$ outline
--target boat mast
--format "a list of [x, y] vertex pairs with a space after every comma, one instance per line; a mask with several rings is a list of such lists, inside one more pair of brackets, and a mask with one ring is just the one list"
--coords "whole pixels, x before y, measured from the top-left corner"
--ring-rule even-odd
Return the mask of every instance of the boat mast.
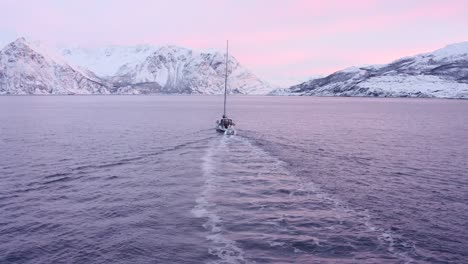
[[226, 106], [227, 90], [227, 86], [228, 70], [228, 41], [227, 39], [226, 52], [226, 60], [225, 79], [225, 83], [224, 100], [224, 109], [223, 116], [226, 116]]

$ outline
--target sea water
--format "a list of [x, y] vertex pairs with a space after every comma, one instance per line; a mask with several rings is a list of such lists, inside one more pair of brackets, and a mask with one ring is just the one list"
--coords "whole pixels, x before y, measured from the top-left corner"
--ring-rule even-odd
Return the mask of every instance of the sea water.
[[228, 96], [228, 115], [236, 123], [237, 136], [226, 136], [215, 132], [215, 121], [220, 118], [223, 104], [221, 96], [23, 96], [17, 97], [0, 97], [0, 263], [468, 263], [468, 101], [459, 100]]

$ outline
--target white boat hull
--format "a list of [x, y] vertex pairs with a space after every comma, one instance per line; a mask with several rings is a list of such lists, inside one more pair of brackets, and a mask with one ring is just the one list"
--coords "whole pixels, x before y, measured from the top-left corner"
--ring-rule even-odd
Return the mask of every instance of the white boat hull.
[[216, 129], [217, 132], [224, 133], [226, 135], [235, 135], [236, 133], [235, 129], [231, 126], [230, 126], [227, 128], [226, 128], [223, 126], [217, 126]]

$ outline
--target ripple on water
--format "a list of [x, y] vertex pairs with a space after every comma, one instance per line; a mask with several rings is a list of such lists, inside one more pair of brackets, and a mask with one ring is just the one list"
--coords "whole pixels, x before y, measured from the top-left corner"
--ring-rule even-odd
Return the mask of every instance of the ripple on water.
[[206, 219], [204, 226], [208, 233], [206, 237], [211, 243], [210, 253], [217, 256], [220, 262], [239, 263], [254, 261], [266, 261], [281, 262], [282, 260], [334, 262], [338, 259], [343, 260], [361, 258], [365, 259], [369, 255], [377, 255], [382, 261], [399, 259], [405, 261], [407, 257], [403, 254], [408, 248], [395, 248], [395, 234], [373, 226], [367, 212], [359, 212], [350, 208], [344, 203], [324, 192], [310, 182], [306, 183], [286, 169], [285, 163], [250, 143], [248, 139], [236, 136], [234, 137], [222, 137], [211, 142], [202, 158], [202, 168], [205, 181], [205, 186], [192, 213], [197, 217]]

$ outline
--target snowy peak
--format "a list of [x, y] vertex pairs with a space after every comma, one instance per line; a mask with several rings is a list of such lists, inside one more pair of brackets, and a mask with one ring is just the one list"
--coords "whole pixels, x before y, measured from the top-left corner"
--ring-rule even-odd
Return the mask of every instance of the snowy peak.
[[[218, 74], [223, 75], [225, 74], [226, 68], [225, 69], [226, 61], [226, 54], [224, 53], [219, 52], [207, 53], [206, 52], [200, 54], [201, 58], [209, 64]], [[229, 55], [228, 64], [228, 74], [230, 74], [236, 70], [237, 69], [242, 67], [237, 60], [233, 56]]]
[[468, 42], [449, 45], [436, 51], [402, 58], [385, 65], [374, 65], [359, 67], [351, 67], [334, 73], [323, 78], [313, 80], [293, 86], [286, 90], [273, 91], [274, 94], [329, 96], [366, 96], [389, 97], [432, 97], [455, 98], [468, 98]]
[[458, 43], [452, 44], [428, 54], [428, 55], [432, 55], [435, 59], [439, 60], [448, 59], [457, 59], [455, 58], [464, 59], [468, 59], [468, 42], [460, 42], [462, 43]]
[[43, 45], [39, 42], [32, 42], [22, 37], [7, 45], [2, 51], [2, 52], [10, 54], [14, 56], [19, 55], [24, 52], [29, 53], [35, 52], [39, 55], [43, 56], [43, 58], [49, 60], [49, 63], [54, 63], [62, 65], [67, 65], [66, 60], [55, 52], [49, 49]]
[[107, 89], [102, 83], [100, 79], [90, 72], [75, 68], [66, 63], [62, 58], [54, 53], [49, 51], [39, 44], [34, 44], [23, 38], [20, 38], [15, 41], [7, 45], [0, 53], [0, 94], [79, 94], [102, 93], [107, 93]]
[[102, 47], [93, 49], [89, 48], [82, 48], [78, 47], [61, 49], [60, 52], [66, 59], [77, 65], [87, 68], [100, 76], [112, 76], [116, 74], [120, 67], [124, 65], [135, 65], [146, 59], [151, 54], [156, 51], [158, 47], [150, 45], [122, 46], [117, 46], [112, 46]]
[[[224, 86], [225, 62], [225, 53], [216, 51], [207, 51], [201, 52], [172, 45], [158, 46], [141, 45], [132, 47], [113, 46], [95, 49], [69, 48], [60, 50], [66, 58], [83, 67], [90, 69], [103, 78], [112, 83], [111, 91], [115, 93], [172, 93], [205, 94], [221, 94]], [[229, 56], [229, 81], [232, 93], [251, 94], [265, 94], [272, 90], [271, 86], [257, 77], [251, 72], [240, 64], [233, 56]]]
[[[76, 93], [108, 93], [129, 94], [167, 93], [202, 94], [223, 94], [226, 63], [226, 54], [218, 51], [209, 51], [201, 52], [181, 47], [169, 45], [165, 46], [139, 45], [135, 46], [109, 46], [95, 49], [78, 47], [62, 49], [58, 54], [37, 43], [30, 42], [22, 37], [6, 46], [1, 54], [1, 58], [2, 94], [40, 94], [57, 93], [61, 94]], [[245, 94], [265, 94], [273, 90], [269, 84], [261, 80], [250, 71], [239, 63], [233, 56], [229, 56], [228, 75], [228, 85], [230, 93]]]
[[415, 64], [438, 64], [450, 61], [451, 62], [463, 61], [468, 60], [468, 42], [462, 42], [460, 43], [450, 44], [443, 48], [436, 50], [432, 52], [424, 53], [412, 56], [405, 57], [398, 59], [390, 64], [396, 64], [402, 61], [410, 61]]
[[23, 49], [30, 48], [30, 43], [23, 37], [21, 37], [10, 43], [3, 48], [2, 51], [9, 50], [18, 50]]
[[[158, 49], [147, 57], [144, 61], [136, 65], [126, 64], [119, 69], [115, 77], [111, 78], [112, 82], [116, 88], [118, 93], [177, 93], [200, 94], [223, 94], [226, 58], [226, 54], [218, 52], [200, 52], [176, 46], [163, 46]], [[228, 78], [231, 93], [250, 94], [265, 94], [272, 90], [268, 83], [262, 81], [247, 69], [238, 63], [238, 61], [233, 57], [229, 55]]]
[[174, 58], [182, 58], [191, 55], [192, 51], [192, 50], [185, 48], [172, 45], [166, 45], [168, 46], [163, 46], [158, 48], [156, 51], [156, 53], [162, 55]]
[[28, 41], [23, 37], [22, 37], [20, 38], [19, 38], [5, 46], [2, 50], [2, 52], [5, 51], [9, 50], [11, 51], [28, 49], [33, 50], [34, 45]]

